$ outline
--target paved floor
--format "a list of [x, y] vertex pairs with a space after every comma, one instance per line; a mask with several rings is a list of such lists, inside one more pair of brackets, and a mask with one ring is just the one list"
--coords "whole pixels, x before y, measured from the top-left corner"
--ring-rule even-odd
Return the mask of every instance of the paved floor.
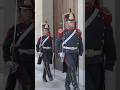
[[[51, 69], [53, 76], [56, 76], [54, 78], [54, 80], [50, 82], [51, 81], [48, 81], [48, 83], [43, 82], [42, 79], [42, 75], [43, 67], [42, 69], [43, 65], [38, 65], [36, 64], [35, 67], [35, 90], [65, 90], [64, 86], [65, 78], [65, 73], [60, 72], [62, 71], [55, 70], [55, 75], [54, 75], [54, 70], [52, 69], [52, 65], [51, 67], [52, 71]], [[81, 90], [84, 90], [84, 88], [81, 84], [80, 86]], [[36, 57], [36, 62], [37, 64], [37, 59]], [[47, 80], [50, 80], [48, 79], [47, 77]]]

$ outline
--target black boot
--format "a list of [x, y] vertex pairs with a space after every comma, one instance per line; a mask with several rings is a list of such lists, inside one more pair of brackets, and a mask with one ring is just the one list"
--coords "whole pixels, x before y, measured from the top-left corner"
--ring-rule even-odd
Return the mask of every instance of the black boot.
[[47, 70], [48, 77], [50, 81], [53, 81], [53, 77], [51, 73], [49, 64], [47, 62], [46, 68], [46, 72]]
[[77, 82], [76, 73], [74, 68], [71, 72], [72, 86], [73, 84], [74, 90], [80, 90], [79, 87], [78, 83]]
[[44, 82], [48, 82], [46, 78], [46, 72], [45, 67], [43, 73], [43, 78], [42, 78]]
[[48, 80], [53, 81], [53, 77], [52, 76], [48, 78], [50, 79]]
[[68, 70], [67, 73], [65, 83], [65, 90], [71, 90], [70, 87], [71, 80], [70, 73]]
[[31, 90], [31, 86], [29, 85], [23, 85], [22, 88], [22, 90]]
[[64, 88], [66, 89], [64, 90], [71, 90], [69, 86]]
[[78, 88], [74, 88], [74, 90], [80, 90], [79, 87]]
[[69, 81], [65, 81], [65, 90], [71, 90], [70, 87]]
[[44, 77], [43, 76], [43, 81], [46, 82], [48, 82], [46, 78]]

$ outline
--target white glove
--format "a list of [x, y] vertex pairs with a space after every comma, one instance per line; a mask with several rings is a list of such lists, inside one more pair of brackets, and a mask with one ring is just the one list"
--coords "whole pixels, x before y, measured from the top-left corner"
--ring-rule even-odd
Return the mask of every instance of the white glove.
[[18, 64], [16, 63], [14, 63], [13, 67], [11, 69], [12, 73], [16, 72], [18, 68]]
[[30, 55], [36, 54], [35, 53], [34, 49], [22, 50], [24, 49], [20, 49], [17, 51], [20, 51], [18, 52], [22, 54], [23, 53]]
[[65, 53], [61, 52], [59, 53], [58, 53], [60, 57], [64, 57]]
[[87, 57], [93, 57], [94, 55], [94, 51], [91, 49], [85, 52]]
[[41, 57], [43, 54], [42, 52], [38, 52]]
[[12, 68], [13, 66], [13, 62], [11, 61], [7, 61], [6, 64], [9, 68]]
[[60, 61], [63, 62], [64, 60], [65, 53], [61, 52], [59, 53], [58, 53], [60, 57]]
[[13, 73], [17, 71], [18, 65], [18, 64], [12, 61], [7, 61], [6, 64], [11, 71]]

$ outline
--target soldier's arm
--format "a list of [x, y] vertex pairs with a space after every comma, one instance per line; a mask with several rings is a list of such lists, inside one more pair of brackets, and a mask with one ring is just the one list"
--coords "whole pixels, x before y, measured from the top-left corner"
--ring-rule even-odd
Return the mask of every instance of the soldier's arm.
[[53, 53], [54, 51], [55, 48], [53, 47], [55, 47], [54, 42], [54, 38], [53, 37], [49, 37], [51, 38], [51, 45], [50, 45], [52, 48]]
[[105, 62], [106, 69], [112, 70], [116, 60], [116, 50], [114, 40], [113, 33], [113, 29], [111, 25], [112, 19], [112, 15], [106, 8], [105, 10], [104, 8], [103, 13], [104, 19], [103, 17], [104, 21], [105, 28], [104, 33], [104, 48], [103, 49], [105, 54], [105, 58], [106, 64]]
[[37, 42], [36, 47], [36, 51], [39, 52], [39, 47], [41, 39], [41, 37], [40, 37]]
[[81, 34], [82, 34], [78, 28], [77, 32], [79, 40], [79, 47], [78, 45], [79, 49], [79, 55], [82, 56], [83, 52], [83, 44]]
[[56, 43], [56, 47], [58, 52], [62, 52], [62, 48], [63, 36], [63, 30], [61, 29], [62, 30], [58, 30]]
[[11, 46], [11, 45], [13, 41], [14, 27], [13, 27], [9, 29], [7, 33], [3, 44], [3, 49], [2, 47], [3, 51], [3, 57], [5, 62], [12, 60], [11, 59], [10, 55], [11, 56], [10, 50]]

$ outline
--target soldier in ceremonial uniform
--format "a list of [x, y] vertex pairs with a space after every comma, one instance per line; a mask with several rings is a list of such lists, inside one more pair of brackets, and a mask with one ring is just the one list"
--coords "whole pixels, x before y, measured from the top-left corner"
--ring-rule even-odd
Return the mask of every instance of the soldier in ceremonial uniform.
[[33, 18], [34, 12], [31, 2], [27, 0], [27, 1], [25, 0], [23, 6], [22, 4], [19, 8], [20, 12], [19, 19], [20, 19], [17, 25], [15, 22], [15, 25], [11, 28], [9, 29], [3, 45], [3, 55], [5, 63], [9, 66], [10, 70], [8, 77], [6, 86], [5, 90], [14, 90], [16, 85], [16, 79], [18, 79], [18, 80], [22, 86], [22, 89], [25, 90], [35, 90], [35, 85], [34, 87], [35, 79], [35, 64], [34, 62], [35, 58], [34, 47], [35, 35], [34, 20], [34, 16]]
[[41, 36], [38, 40], [36, 47], [37, 48], [37, 52], [40, 52], [40, 54], [39, 58], [42, 58], [38, 60], [40, 60], [39, 63], [43, 60], [44, 65], [43, 76], [43, 81], [46, 82], [47, 82], [46, 75], [48, 75], [50, 81], [54, 80], [53, 79], [53, 76], [52, 76], [49, 64], [52, 64], [52, 62], [53, 51], [52, 46], [53, 48], [52, 42], [52, 37], [51, 37], [49, 29], [50, 29], [49, 25], [48, 24], [46, 20], [45, 24], [42, 25], [43, 31], [43, 36]]
[[58, 31], [57, 42], [56, 40], [58, 54], [59, 54], [63, 63], [64, 61], [67, 66], [67, 71], [65, 83], [65, 90], [71, 90], [70, 88], [70, 84], [72, 83], [74, 90], [79, 90], [79, 86], [77, 81], [76, 72], [77, 71], [76, 67], [78, 63], [79, 57], [78, 59], [79, 55], [82, 55], [83, 51], [83, 47], [82, 42], [81, 33], [79, 29], [77, 29], [76, 24], [75, 16], [73, 12], [72, 13], [71, 8], [69, 12], [70, 13], [65, 14], [64, 17], [64, 21], [63, 21], [65, 26], [64, 27], [64, 31], [63, 29], [59, 29]]
[[113, 36], [113, 30], [111, 25], [112, 19], [112, 15], [107, 9], [100, 6], [100, 4], [99, 0], [86, 0], [85, 19], [85, 53], [85, 72], [85, 90], [104, 90], [104, 70], [108, 70], [113, 71], [113, 68], [115, 63], [116, 57], [116, 53], [114, 41]]

